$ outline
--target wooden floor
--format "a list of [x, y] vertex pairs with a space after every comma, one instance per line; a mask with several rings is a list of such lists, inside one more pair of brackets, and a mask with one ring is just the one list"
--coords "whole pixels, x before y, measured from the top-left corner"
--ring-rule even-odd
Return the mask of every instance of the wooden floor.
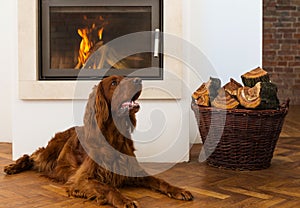
[[[203, 163], [198, 163], [197, 159], [201, 145], [194, 145], [191, 152], [191, 162], [178, 164], [158, 176], [172, 183], [189, 189], [195, 197], [194, 201], [188, 202], [183, 202], [170, 199], [163, 195], [144, 189], [131, 188], [121, 189], [121, 192], [130, 197], [139, 201], [140, 205], [145, 208], [165, 207], [198, 208], [202, 207], [207, 208], [213, 207], [248, 208], [280, 207], [289, 208], [293, 208], [300, 207], [300, 106], [292, 106], [287, 117], [272, 161], [272, 165], [269, 169], [257, 171], [235, 171], [219, 169], [210, 167]], [[49, 208], [58, 207], [87, 207], [85, 208], [99, 207], [93, 202], [67, 197], [62, 185], [52, 182], [36, 173], [29, 171], [21, 174], [10, 176], [6, 176], [3, 172], [3, 166], [11, 163], [11, 144], [5, 143], [0, 143], [0, 208], [35, 207]]]

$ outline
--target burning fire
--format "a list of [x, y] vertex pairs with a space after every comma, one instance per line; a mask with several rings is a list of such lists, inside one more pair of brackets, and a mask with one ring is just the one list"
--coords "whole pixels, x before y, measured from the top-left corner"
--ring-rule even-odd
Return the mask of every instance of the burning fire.
[[[91, 53], [92, 48], [100, 41], [102, 40], [104, 27], [105, 26], [101, 26], [100, 30], [99, 28], [94, 22], [91, 27], [81, 28], [83, 29], [78, 29], [77, 32], [80, 36], [82, 39], [80, 43], [78, 59], [77, 58], [78, 61], [77, 66], [76, 64], [75, 69], [80, 69], [85, 63], [89, 57]], [[96, 39], [95, 41], [95, 32], [97, 37], [98, 35], [98, 40]], [[101, 18], [100, 16], [100, 20], [103, 20], [102, 16]], [[85, 19], [87, 18], [85, 17], [84, 17]]]
[[102, 40], [102, 36], [104, 28], [103, 26], [98, 32], [99, 41], [100, 40]]

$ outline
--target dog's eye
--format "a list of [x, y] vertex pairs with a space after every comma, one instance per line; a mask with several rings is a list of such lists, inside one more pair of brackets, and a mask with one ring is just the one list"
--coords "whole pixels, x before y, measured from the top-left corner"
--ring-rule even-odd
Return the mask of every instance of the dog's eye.
[[117, 86], [118, 84], [119, 83], [115, 80], [113, 80], [111, 84], [113, 86]]

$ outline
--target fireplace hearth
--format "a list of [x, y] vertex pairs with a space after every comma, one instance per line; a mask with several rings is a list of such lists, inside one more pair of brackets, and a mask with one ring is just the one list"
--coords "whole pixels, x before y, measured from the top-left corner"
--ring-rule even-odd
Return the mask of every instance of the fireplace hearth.
[[[162, 7], [163, 4], [161, 0], [76, 0], [72, 1], [64, 0], [39, 0], [39, 72], [38, 76], [39, 80], [95, 80], [100, 79], [111, 74], [117, 74], [127, 76], [138, 76], [144, 79], [148, 79], [159, 80], [163, 79], [163, 68], [162, 41], [159, 42], [159, 48], [156, 47], [158, 42], [158, 32], [163, 30]], [[134, 41], [126, 42], [126, 37], [132, 34], [137, 34], [133, 37], [138, 37]], [[139, 53], [128, 53], [132, 48], [136, 48]], [[124, 43], [120, 43], [124, 38]], [[143, 31], [152, 31], [147, 33]], [[140, 48], [144, 50], [138, 50]]]

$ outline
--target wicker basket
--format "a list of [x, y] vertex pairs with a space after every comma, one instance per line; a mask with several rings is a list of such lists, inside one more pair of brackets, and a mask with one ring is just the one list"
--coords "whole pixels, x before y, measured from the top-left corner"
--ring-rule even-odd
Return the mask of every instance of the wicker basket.
[[207, 163], [212, 166], [237, 170], [258, 170], [268, 168], [270, 165], [274, 150], [282, 128], [283, 123], [289, 107], [289, 100], [278, 109], [276, 110], [252, 110], [244, 109], [224, 110], [211, 107], [200, 107], [192, 101], [192, 106], [198, 125], [207, 159]]

